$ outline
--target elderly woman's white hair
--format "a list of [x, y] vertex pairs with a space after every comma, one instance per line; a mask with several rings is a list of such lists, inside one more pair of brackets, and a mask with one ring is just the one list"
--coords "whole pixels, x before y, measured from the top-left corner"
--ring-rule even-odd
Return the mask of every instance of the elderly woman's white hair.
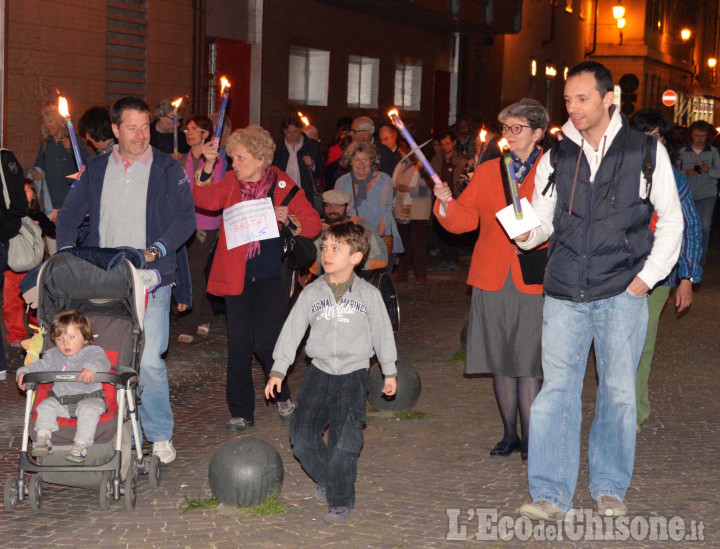
[[547, 128], [549, 118], [548, 113], [544, 106], [537, 100], [530, 98], [524, 98], [519, 101], [506, 107], [499, 113], [498, 118], [499, 122], [504, 123], [507, 118], [512, 117], [525, 119], [533, 130], [540, 129], [544, 132]]
[[352, 160], [357, 153], [363, 152], [368, 154], [372, 168], [375, 170], [379, 169], [380, 165], [380, 159], [376, 149], [372, 143], [362, 142], [358, 142], [352, 144], [344, 151], [340, 162], [341, 166], [347, 169], [352, 169]]
[[226, 143], [226, 151], [231, 154], [234, 148], [238, 145], [243, 145], [250, 155], [255, 158], [263, 160], [263, 169], [267, 169], [268, 166], [272, 164], [275, 150], [275, 143], [269, 132], [260, 126], [256, 125], [252, 125], [237, 130], [231, 134]]

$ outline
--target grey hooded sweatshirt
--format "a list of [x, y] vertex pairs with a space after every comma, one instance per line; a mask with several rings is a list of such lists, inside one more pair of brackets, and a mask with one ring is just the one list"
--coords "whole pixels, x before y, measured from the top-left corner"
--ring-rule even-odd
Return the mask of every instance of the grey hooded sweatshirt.
[[[60, 353], [55, 346], [45, 352], [43, 358], [27, 366], [23, 366], [17, 370], [16, 377], [23, 373], [44, 372], [80, 372], [84, 367], [95, 373], [108, 373], [111, 367], [109, 359], [101, 347], [94, 345], [86, 345], [75, 355], [68, 357]], [[53, 393], [59, 397], [88, 394], [102, 389], [102, 383], [94, 383], [86, 384], [82, 382], [55, 382], [53, 386]]]
[[356, 276], [343, 296], [336, 302], [331, 289], [323, 276], [304, 288], [289, 315], [278, 338], [273, 354], [274, 362], [271, 376], [283, 378], [295, 358], [297, 349], [309, 325], [310, 331], [305, 350], [315, 366], [323, 372], [333, 375], [344, 375], [360, 369], [367, 369], [374, 350], [378, 358], [384, 375], [390, 377], [397, 376], [396, 362], [397, 354], [391, 323], [380, 292], [368, 282]]

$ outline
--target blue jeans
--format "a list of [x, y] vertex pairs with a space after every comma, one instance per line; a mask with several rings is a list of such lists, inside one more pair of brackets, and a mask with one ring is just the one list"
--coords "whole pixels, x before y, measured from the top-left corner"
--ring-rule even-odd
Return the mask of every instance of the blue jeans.
[[169, 334], [169, 320], [171, 297], [171, 286], [167, 285], [159, 288], [148, 296], [148, 302], [145, 314], [144, 325], [144, 347], [140, 363], [139, 382], [142, 388], [141, 401], [138, 411], [143, 430], [148, 441], [155, 442], [170, 440], [173, 434], [174, 421], [169, 398], [169, 387], [166, 366], [161, 356], [167, 349]]
[[701, 224], [702, 232], [702, 255], [701, 264], [704, 265], [705, 263], [709, 240], [712, 219], [716, 201], [717, 199], [717, 194], [710, 197], [697, 200], [695, 202]]
[[632, 476], [636, 437], [636, 415], [635, 376], [646, 333], [648, 317], [646, 297], [636, 297], [626, 291], [616, 296], [589, 303], [577, 303], [545, 297], [543, 316], [542, 351], [544, 383], [531, 408], [528, 471], [530, 493], [533, 501], [548, 500], [566, 512], [571, 508], [579, 470], [581, 422], [582, 418], [581, 395], [590, 346], [594, 342], [599, 382], [596, 398], [595, 415], [590, 433], [588, 457], [591, 495], [595, 499], [607, 494], [623, 500]]

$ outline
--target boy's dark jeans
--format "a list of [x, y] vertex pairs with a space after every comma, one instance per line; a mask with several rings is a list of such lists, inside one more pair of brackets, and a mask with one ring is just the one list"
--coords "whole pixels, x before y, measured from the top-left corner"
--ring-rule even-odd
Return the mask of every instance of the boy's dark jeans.
[[[354, 484], [357, 472], [357, 459], [363, 445], [363, 426], [365, 422], [365, 404], [368, 387], [368, 372], [365, 368], [345, 375], [330, 375], [310, 364], [304, 376], [290, 430], [294, 453], [309, 476], [321, 487], [326, 487], [329, 507], [346, 506], [353, 509], [355, 498]], [[322, 437], [324, 427], [329, 424], [327, 446]]]

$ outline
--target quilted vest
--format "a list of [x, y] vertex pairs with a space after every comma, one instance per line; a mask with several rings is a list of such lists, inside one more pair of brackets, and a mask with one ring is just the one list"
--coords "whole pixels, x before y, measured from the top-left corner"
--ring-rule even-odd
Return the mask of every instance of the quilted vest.
[[[560, 151], [556, 168], [555, 189], [547, 192], [557, 192], [557, 202], [553, 220], [554, 230], [549, 243], [549, 259], [544, 281], [544, 292], [551, 297], [579, 302], [590, 302], [608, 298], [622, 293], [641, 270], [652, 247], [654, 236], [649, 226], [652, 210], [648, 197], [640, 197], [639, 193], [646, 135], [629, 127], [623, 116], [623, 125], [606, 151], [593, 182], [590, 182], [590, 167], [579, 145], [567, 138], [559, 142]], [[579, 155], [580, 159], [575, 188], [573, 196], [573, 181]]]

